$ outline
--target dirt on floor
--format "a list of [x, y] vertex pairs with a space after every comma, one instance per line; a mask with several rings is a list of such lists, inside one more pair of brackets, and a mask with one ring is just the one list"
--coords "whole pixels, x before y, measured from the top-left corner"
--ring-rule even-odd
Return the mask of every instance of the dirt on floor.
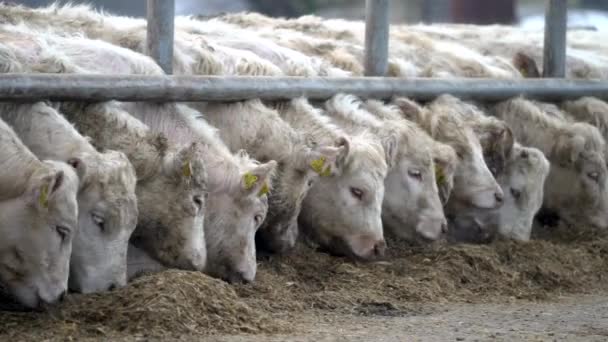
[[506, 304], [491, 303], [475, 304], [452, 303], [427, 305], [430, 312], [423, 314], [400, 316], [367, 316], [322, 314], [301, 316], [288, 334], [261, 335], [215, 336], [208, 339], [220, 342], [246, 341], [251, 342], [277, 342], [281, 341], [302, 342], [346, 341], [361, 342], [375, 341], [379, 342], [424, 341], [595, 341], [608, 341], [608, 297], [595, 295], [580, 296], [560, 298], [547, 302], [514, 301]]
[[[173, 270], [138, 278], [125, 288], [102, 294], [88, 295], [71, 295], [61, 305], [42, 313], [0, 312], [0, 340], [81, 340], [92, 339], [135, 340], [176, 338], [189, 339], [206, 337], [211, 340], [258, 335], [265, 338], [312, 331], [320, 333], [337, 327], [322, 322], [335, 322], [341, 326], [363, 329], [368, 325], [401, 327], [421, 319], [438, 315], [445, 307], [453, 319], [461, 313], [464, 318], [483, 320], [483, 309], [500, 316], [502, 306], [526, 307], [530, 305], [549, 305], [563, 296], [606, 293], [608, 272], [608, 238], [594, 235], [569, 236], [552, 241], [539, 240], [525, 243], [502, 241], [487, 245], [464, 245], [409, 248], [396, 241], [390, 241], [390, 253], [384, 262], [358, 263], [314, 251], [302, 244], [289, 256], [260, 259], [256, 283], [248, 285], [232, 286], [199, 273]], [[607, 327], [608, 317], [604, 316]]]

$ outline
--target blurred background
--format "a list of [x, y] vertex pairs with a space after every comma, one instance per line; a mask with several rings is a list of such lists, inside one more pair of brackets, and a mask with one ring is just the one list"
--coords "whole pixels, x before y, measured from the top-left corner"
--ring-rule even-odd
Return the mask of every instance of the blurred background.
[[[489, 24], [495, 23], [519, 25], [532, 28], [542, 28], [544, 24], [544, 14], [545, 0], [392, 0], [391, 22], [396, 23], [434, 23], [438, 22], [451, 23]], [[260, 12], [271, 16], [294, 17], [309, 14], [313, 14], [329, 18], [342, 18], [359, 20], [364, 18], [365, 0], [176, 0], [176, 15], [211, 15], [228, 12], [251, 11]], [[569, 0], [569, 27], [582, 27], [603, 31], [608, 30], [608, 0]], [[131, 16], [145, 16], [145, 0], [111, 0], [83, 1], [73, 0], [72, 3], [88, 3], [113, 13]], [[32, 6], [44, 6], [56, 1], [50, 0], [24, 0], [11, 2]]]

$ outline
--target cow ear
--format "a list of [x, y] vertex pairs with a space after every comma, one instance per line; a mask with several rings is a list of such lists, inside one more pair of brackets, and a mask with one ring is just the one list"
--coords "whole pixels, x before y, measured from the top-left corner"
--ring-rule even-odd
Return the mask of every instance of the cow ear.
[[514, 143], [515, 143], [512, 131], [507, 125], [501, 125], [488, 128], [489, 127], [480, 127], [478, 133], [482, 147], [487, 151], [492, 151], [500, 154], [502, 157], [507, 158], [510, 154], [513, 148]]
[[334, 146], [341, 148], [340, 152], [336, 157], [335, 165], [338, 173], [341, 173], [345, 166], [348, 160], [350, 154], [351, 142], [346, 136], [342, 136], [335, 141]]
[[385, 157], [389, 168], [392, 168], [396, 163], [398, 152], [399, 138], [399, 134], [396, 132], [390, 132], [386, 136], [382, 137], [382, 145], [385, 152]]
[[82, 187], [86, 182], [87, 172], [87, 167], [85, 163], [82, 159], [75, 157], [74, 158], [70, 158], [67, 162], [67, 164], [71, 166], [75, 171], [75, 172], [78, 177], [80, 186]]
[[520, 73], [524, 78], [540, 78], [541, 74], [539, 69], [534, 59], [530, 56], [522, 52], [517, 52], [513, 58], [513, 64]]
[[322, 146], [309, 151], [306, 157], [306, 168], [309, 168], [320, 176], [323, 177], [328, 177], [337, 173], [337, 169], [336, 162], [343, 152], [345, 148], [344, 146]]
[[512, 154], [514, 145], [515, 143], [515, 139], [512, 131], [510, 127], [506, 126], [500, 133], [499, 136], [499, 140], [502, 141], [503, 150], [502, 153], [503, 153], [505, 157], [508, 157]]
[[243, 174], [241, 178], [241, 187], [247, 196], [255, 195], [260, 197], [266, 195], [270, 191], [270, 187], [272, 183], [273, 176], [277, 166], [277, 162], [273, 160], [266, 163], [258, 165]]
[[418, 122], [423, 110], [421, 106], [412, 100], [402, 97], [394, 98], [393, 102], [400, 110], [402, 114], [406, 119], [416, 122]]
[[[199, 172], [203, 171], [205, 170], [200, 170], [196, 158], [200, 158], [201, 153], [198, 153], [201, 144], [195, 142], [179, 151], [170, 162], [169, 167], [169, 172], [174, 175], [175, 178], [180, 180], [184, 182], [188, 182], [194, 177], [193, 172]], [[197, 170], [193, 170], [195, 163], [197, 166]]]
[[453, 180], [449, 177], [448, 172], [450, 165], [445, 161], [439, 158], [434, 158], [434, 164], [435, 178], [438, 189], [439, 196], [441, 201], [443, 205], [446, 205], [449, 199], [453, 186]]
[[53, 173], [44, 177], [39, 181], [35, 185], [34, 183], [31, 192], [31, 201], [34, 206], [40, 210], [48, 210], [50, 202], [52, 198], [62, 186], [64, 182], [64, 172], [60, 170]]
[[583, 137], [579, 136], [561, 136], [563, 137], [558, 137], [557, 142], [554, 146], [553, 153], [557, 160], [559, 165], [564, 166], [570, 166], [574, 164], [578, 157], [585, 149], [585, 142]]

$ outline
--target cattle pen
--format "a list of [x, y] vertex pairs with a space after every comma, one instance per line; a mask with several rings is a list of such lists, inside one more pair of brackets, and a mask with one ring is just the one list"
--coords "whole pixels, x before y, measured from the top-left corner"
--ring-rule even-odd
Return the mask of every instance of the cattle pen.
[[[362, 97], [385, 99], [395, 96], [406, 96], [416, 99], [427, 100], [446, 93], [469, 99], [497, 101], [520, 95], [543, 100], [577, 98], [584, 94], [604, 99], [608, 98], [608, 82], [589, 80], [581, 81], [559, 79], [564, 77], [566, 66], [566, 0], [547, 0], [547, 9], [543, 63], [545, 79], [505, 80], [479, 79], [453, 79], [447, 80], [429, 79], [373, 78], [385, 76], [388, 58], [389, 30], [388, 15], [390, 8], [388, 0], [367, 1], [365, 47], [365, 74], [371, 78], [345, 78], [263, 77], [165, 76], [161, 77], [80, 75], [20, 75], [8, 74], [0, 75], [0, 100], [67, 100], [98, 101], [111, 99], [123, 101], [214, 101], [243, 100], [255, 98], [274, 100], [305, 96], [316, 100], [325, 99], [339, 93], [351, 93]], [[173, 1], [148, 1], [148, 27], [147, 50], [167, 74], [171, 74], [171, 59], [173, 55]]]
[[[595, 229], [575, 231], [560, 226], [548, 236], [537, 237], [529, 241], [498, 240], [487, 244], [423, 245], [401, 244], [400, 237], [387, 238], [387, 258], [368, 262], [335, 256], [314, 244], [298, 243], [291, 253], [278, 256], [262, 254], [257, 258], [258, 272], [254, 283], [233, 284], [196, 272], [172, 269], [136, 277], [124, 287], [101, 293], [68, 295], [63, 302], [42, 312], [4, 311], [0, 295], [0, 340], [146, 341], [150, 340], [245, 341], [515, 341], [519, 340], [560, 341], [580, 340], [599, 341], [608, 339], [608, 285], [608, 238], [605, 231]], [[572, 79], [567, 77], [567, 0], [547, 0], [542, 55], [542, 75], [537, 78], [473, 78], [389, 77], [390, 0], [366, 0], [362, 63], [364, 70], [360, 76], [205, 76], [177, 74], [174, 69], [174, 50], [176, 26], [175, 0], [148, 0], [144, 49], [165, 74], [108, 74], [0, 73], [0, 102], [29, 103], [40, 101], [94, 104], [109, 101], [159, 103], [233, 103], [247, 100], [284, 101], [301, 98], [313, 101], [326, 101], [337, 95], [348, 94], [367, 100], [390, 100], [403, 96], [421, 102], [431, 101], [447, 93], [461, 99], [492, 104], [515, 98], [556, 102], [592, 97], [608, 101], [608, 79]], [[191, 174], [193, 168], [187, 164], [179, 165], [179, 173]]]

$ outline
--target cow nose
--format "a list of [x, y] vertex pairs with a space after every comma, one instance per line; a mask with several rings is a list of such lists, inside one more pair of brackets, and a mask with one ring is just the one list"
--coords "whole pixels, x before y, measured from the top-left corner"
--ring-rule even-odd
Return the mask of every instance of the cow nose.
[[50, 303], [47, 302], [41, 298], [40, 298], [38, 302], [38, 304], [34, 309], [34, 311], [40, 312], [44, 312], [48, 310], [50, 307]]
[[446, 221], [444, 221], [441, 225], [441, 231], [443, 234], [447, 234], [448, 230], [448, 225]]
[[234, 272], [233, 272], [228, 276], [227, 281], [232, 284], [248, 284], [252, 282], [248, 277], [246, 277], [244, 272], [238, 271]]
[[494, 195], [497, 202], [498, 204], [502, 203], [504, 198], [504, 194], [501, 192], [496, 192]]
[[202, 269], [202, 266], [200, 266], [201, 262], [198, 261], [202, 258], [200, 258], [200, 255], [196, 255], [195, 257], [189, 258], [181, 258], [181, 259], [177, 264], [177, 268], [188, 271], [198, 271]]
[[373, 251], [374, 257], [383, 257], [385, 253], [386, 247], [386, 242], [383, 240], [378, 242], [374, 245], [374, 249]]
[[34, 309], [35, 311], [44, 312], [50, 309], [55, 302], [59, 303], [63, 301], [65, 299], [66, 295], [66, 291], [64, 291], [55, 299], [57, 300], [50, 300], [39, 294], [37, 295], [38, 297], [37, 305]]
[[253, 281], [252, 280], [244, 276], [246, 275], [242, 274], [240, 275], [241, 281], [244, 284], [249, 284]]

